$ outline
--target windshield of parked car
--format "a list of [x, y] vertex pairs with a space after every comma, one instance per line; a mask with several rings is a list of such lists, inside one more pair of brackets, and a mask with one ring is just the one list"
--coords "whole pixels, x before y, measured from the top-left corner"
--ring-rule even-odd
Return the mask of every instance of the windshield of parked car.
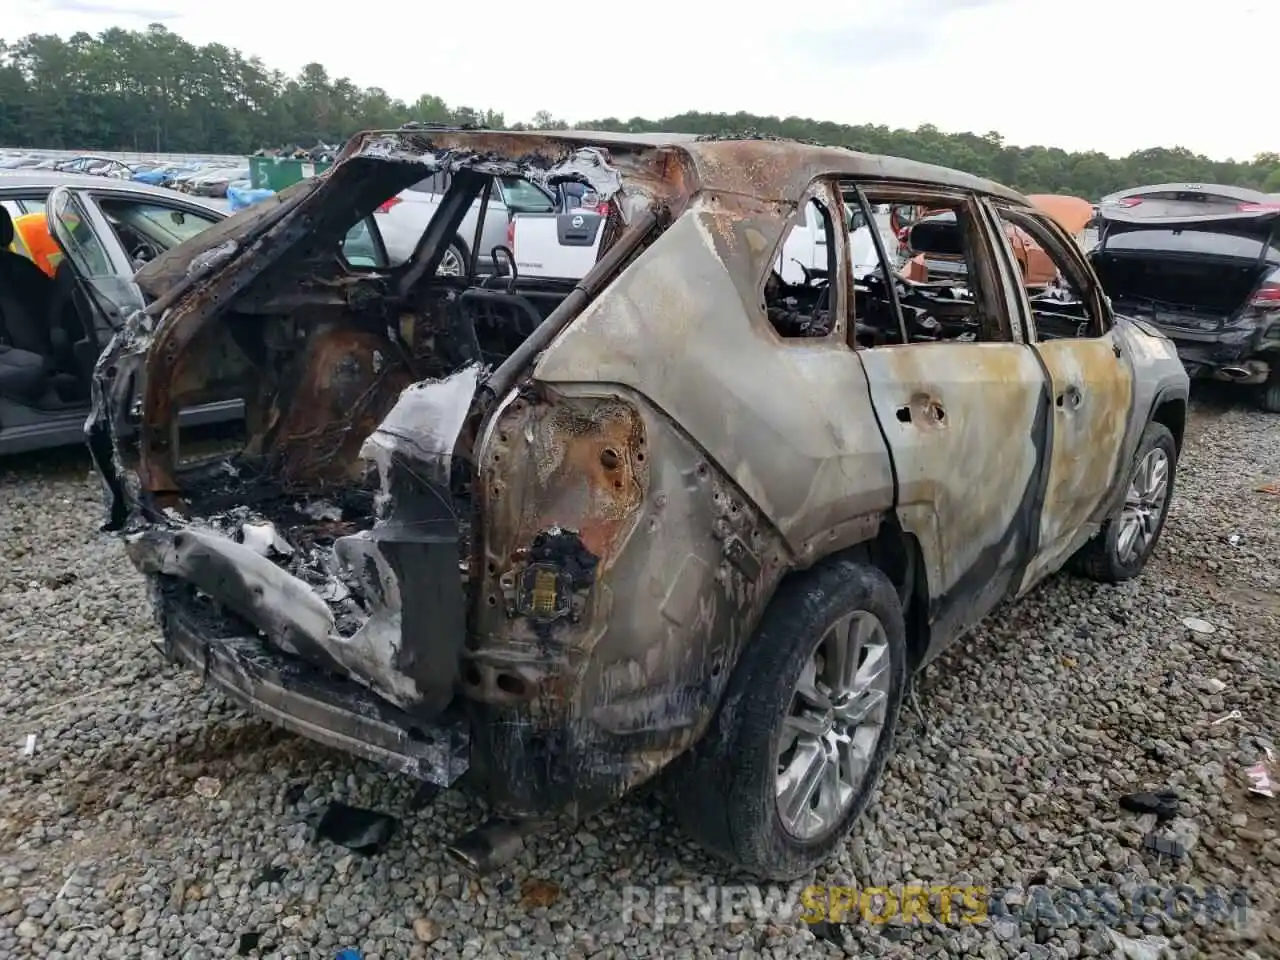
[[100, 204], [104, 212], [112, 218], [142, 234], [166, 250], [177, 246], [219, 221], [213, 216], [203, 216], [187, 211], [163, 206], [132, 201], [103, 199]]

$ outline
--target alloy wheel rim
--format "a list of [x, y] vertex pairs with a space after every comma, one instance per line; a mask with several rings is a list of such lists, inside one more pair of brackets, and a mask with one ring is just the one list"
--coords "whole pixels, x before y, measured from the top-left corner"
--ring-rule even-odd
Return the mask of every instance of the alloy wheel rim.
[[803, 841], [827, 832], [843, 820], [865, 782], [888, 717], [889, 694], [892, 677], [888, 639], [882, 622], [868, 611], [858, 611], [841, 618], [828, 628], [801, 672], [779, 738], [775, 779], [775, 795], [779, 816], [787, 832]]
[[1128, 564], [1141, 557], [1150, 546], [1158, 529], [1168, 498], [1169, 460], [1164, 450], [1158, 447], [1153, 449], [1135, 466], [1120, 517], [1116, 551], [1121, 562]]
[[437, 269], [437, 276], [448, 276], [452, 277], [461, 276], [462, 272], [461, 258], [455, 248], [450, 247], [446, 252]]

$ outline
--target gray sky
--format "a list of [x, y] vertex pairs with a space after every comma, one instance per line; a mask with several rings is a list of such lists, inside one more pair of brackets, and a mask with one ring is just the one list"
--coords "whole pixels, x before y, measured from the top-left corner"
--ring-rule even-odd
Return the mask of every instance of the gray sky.
[[[1250, 159], [1255, 153], [1280, 149], [1275, 118], [1264, 108], [1274, 81], [1275, 41], [1280, 35], [1280, 4], [1257, 0], [1218, 0], [1205, 6], [1138, 0], [793, 0], [747, 4], [725, 0], [642, 0], [632, 3], [546, 6], [503, 0], [448, 5], [382, 0], [368, 8], [281, 0], [40, 0], [12, 0], [0, 25], [5, 40], [32, 33], [98, 32], [113, 25], [136, 29], [158, 20], [193, 43], [222, 42], [290, 73], [312, 60], [362, 86], [379, 86], [408, 102], [427, 91], [452, 104], [501, 110], [509, 122], [528, 119], [540, 108], [566, 119], [670, 115], [687, 110], [737, 111], [912, 128], [928, 122], [947, 132], [999, 130], [1013, 145], [1041, 144], [1122, 154], [1152, 146], [1183, 146], [1215, 158]], [[532, 42], [541, 33], [557, 38], [550, 45]]]

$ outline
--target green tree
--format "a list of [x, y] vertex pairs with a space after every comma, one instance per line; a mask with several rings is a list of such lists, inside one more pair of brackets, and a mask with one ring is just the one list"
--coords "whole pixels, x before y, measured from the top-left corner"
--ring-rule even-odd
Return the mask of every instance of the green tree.
[[[95, 36], [79, 32], [67, 38], [36, 34], [0, 43], [0, 144], [32, 147], [234, 153], [248, 153], [260, 147], [339, 142], [362, 129], [392, 128], [409, 121], [473, 124], [498, 129], [507, 127], [501, 112], [469, 105], [452, 105], [427, 92], [408, 105], [379, 88], [362, 89], [344, 77], [333, 78], [322, 63], [307, 64], [295, 78], [269, 68], [261, 61], [219, 44], [195, 45], [156, 23], [141, 32], [114, 28]], [[946, 133], [929, 124], [910, 130], [870, 124], [852, 125], [795, 116], [687, 112], [657, 119], [609, 117], [568, 121], [543, 110], [513, 129], [580, 128], [637, 132], [668, 131], [710, 135], [745, 132], [815, 141], [939, 164], [991, 178], [1028, 193], [1065, 192], [1094, 199], [1127, 186], [1168, 181], [1203, 181], [1254, 187], [1280, 193], [1280, 154], [1265, 152], [1248, 161], [1213, 160], [1179, 147], [1153, 147], [1117, 159], [1095, 151], [1069, 152], [1054, 147], [1009, 145], [999, 132]]]

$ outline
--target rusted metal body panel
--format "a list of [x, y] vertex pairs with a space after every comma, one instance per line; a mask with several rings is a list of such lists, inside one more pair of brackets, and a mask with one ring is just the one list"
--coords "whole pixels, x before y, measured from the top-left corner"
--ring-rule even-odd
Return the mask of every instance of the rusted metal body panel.
[[290, 401], [273, 421], [272, 461], [283, 485], [288, 488], [355, 482], [365, 467], [358, 452], [414, 378], [407, 368], [388, 359], [388, 344], [384, 334], [328, 328], [312, 334], [297, 359], [297, 371], [292, 378]]
[[1110, 336], [1131, 373], [1131, 399], [1116, 469], [1106, 496], [1096, 509], [1092, 519], [1101, 520], [1123, 501], [1129, 478], [1124, 466], [1131, 463], [1145, 427], [1152, 419], [1167, 416], [1184, 418], [1189, 394], [1189, 378], [1179, 358], [1174, 342], [1155, 328], [1124, 316], [1114, 316]]
[[[524, 818], [586, 813], [644, 782], [698, 740], [781, 577], [827, 556], [892, 535], [921, 557], [919, 581], [899, 584], [903, 597], [923, 597], [932, 654], [999, 602], [1051, 571], [1108, 512], [1145, 421], [1159, 402], [1186, 398], [1162, 343], [1124, 323], [1100, 340], [1034, 344], [1021, 315], [1011, 252], [977, 270], [992, 292], [986, 317], [1010, 342], [918, 344], [861, 350], [852, 345], [853, 280], [844, 230], [837, 231], [829, 331], [819, 338], [781, 338], [766, 318], [763, 289], [789, 217], [811, 195], [844, 223], [843, 187], [866, 183], [917, 201], [957, 196], [1027, 207], [1019, 195], [978, 178], [906, 161], [768, 140], [701, 141], [687, 137], [415, 130], [357, 136], [328, 175], [273, 209], [176, 251], [146, 277], [155, 308], [134, 318], [98, 366], [96, 429], [116, 436], [107, 478], [127, 507], [131, 555], [158, 584], [166, 630], [187, 649], [214, 649], [227, 690], [263, 709], [300, 710], [334, 742], [368, 735], [383, 762], [446, 783], [458, 775], [458, 741], [437, 729], [455, 705], [465, 706], [472, 764], [498, 812]], [[488, 175], [577, 178], [611, 201], [624, 227], [616, 246], [493, 370], [453, 344], [463, 296], [431, 279], [447, 224], [430, 226], [410, 264], [386, 275], [348, 271], [332, 252], [351, 223], [432, 169], [456, 174], [441, 211], [460, 220]], [[242, 479], [183, 471], [169, 440], [175, 408], [208, 387], [204, 381], [245, 386], [250, 438]], [[262, 665], [275, 649], [358, 685], [340, 710], [316, 705]], [[266, 489], [249, 511], [287, 541], [286, 557], [236, 538], [244, 517], [211, 514], [240, 484]], [[1088, 384], [1094, 404], [1059, 413], [1054, 397], [1072, 383]], [[358, 717], [377, 715], [413, 735], [405, 742]], [[117, 428], [140, 407], [140, 441], [125, 441]], [[1006, 241], [987, 224], [987, 252]], [[221, 606], [213, 617], [196, 588]]]
[[1117, 348], [1121, 336], [1113, 330], [1101, 337], [1041, 342], [1036, 348], [1048, 374], [1048, 385], [1054, 399], [1052, 408], [1047, 482], [1039, 522], [1038, 551], [1017, 588], [1024, 592], [1071, 557], [1104, 517], [1099, 514], [1118, 475], [1123, 475], [1128, 460], [1124, 455], [1124, 440], [1130, 420], [1134, 419], [1134, 377], [1130, 362]]
[[779, 538], [751, 502], [685, 434], [643, 397], [621, 386], [537, 385], [505, 401], [490, 421], [477, 451], [485, 484], [480, 512], [486, 519], [472, 634], [463, 670], [463, 690], [475, 703], [476, 763], [487, 775], [491, 800], [508, 814], [530, 816], [563, 810], [586, 813], [649, 778], [694, 742], [708, 722], [740, 649], [790, 560]]
[[1020, 573], [1035, 555], [1043, 464], [1048, 451], [1048, 385], [1033, 350], [1018, 343], [941, 343], [879, 348], [862, 353], [877, 415], [886, 432], [898, 485], [897, 508], [902, 528], [918, 540], [927, 574], [930, 613], [939, 646], [980, 619], [1020, 581]]
[[743, 260], [743, 273], [761, 280], [775, 253], [767, 238], [781, 235], [755, 217], [696, 209], [684, 214], [621, 278], [551, 345], [533, 370], [535, 379], [551, 383], [595, 382], [624, 384], [648, 399], [687, 432], [763, 512], [801, 564], [866, 538], [876, 529], [873, 521], [892, 505], [893, 477], [868, 395], [862, 363], [837, 329], [825, 339], [782, 341], [766, 323], [755, 289], [743, 291], [722, 263], [728, 254]]

